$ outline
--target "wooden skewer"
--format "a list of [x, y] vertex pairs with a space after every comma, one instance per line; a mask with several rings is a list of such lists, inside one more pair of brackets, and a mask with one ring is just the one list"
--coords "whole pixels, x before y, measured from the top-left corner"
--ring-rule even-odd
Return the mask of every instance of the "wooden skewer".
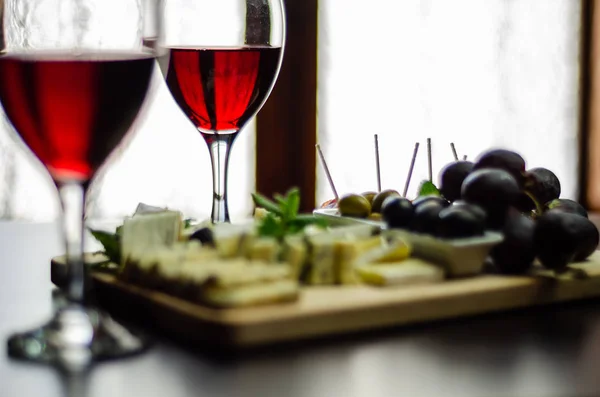
[[466, 161], [467, 159], [467, 155], [464, 155], [463, 157], [463, 161]]
[[339, 201], [339, 197], [333, 181], [329, 170], [323, 154], [322, 152], [319, 144], [316, 144], [316, 148], [319, 156], [327, 178], [331, 188], [334, 194], [336, 201]]
[[376, 134], [374, 135], [375, 147], [376, 166], [377, 186], [378, 192], [381, 192], [381, 184], [380, 163], [379, 150], [378, 139], [378, 135]]
[[409, 168], [408, 175], [406, 180], [404, 189], [403, 193], [403, 197], [406, 197], [409, 187], [414, 167], [419, 148], [419, 142], [416, 142], [415, 145], [411, 161]]
[[450, 143], [450, 144], [453, 154], [455, 161], [458, 161], [459, 159], [455, 146], [455, 144], [454, 143]]
[[428, 165], [429, 181], [432, 182], [432, 157], [431, 142], [431, 138], [427, 138], [427, 142], [428, 160]]

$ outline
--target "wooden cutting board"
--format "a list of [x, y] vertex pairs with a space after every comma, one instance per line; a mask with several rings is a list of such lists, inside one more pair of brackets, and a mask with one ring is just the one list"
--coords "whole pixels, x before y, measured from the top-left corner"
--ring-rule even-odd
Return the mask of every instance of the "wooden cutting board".
[[[234, 348], [239, 348], [410, 324], [574, 300], [600, 296], [600, 250], [587, 261], [571, 267], [581, 270], [582, 277], [577, 279], [567, 276], [556, 278], [542, 272], [535, 276], [514, 276], [484, 275], [462, 279], [448, 280], [438, 284], [397, 287], [343, 286], [304, 287], [298, 302], [237, 309], [215, 309], [202, 306], [159, 292], [124, 283], [111, 274], [97, 273], [92, 274], [96, 296], [100, 305], [116, 314], [133, 317], [145, 324], [149, 324], [166, 332], [178, 340], [197, 345], [217, 344]], [[65, 272], [62, 258], [55, 258], [52, 262], [53, 282], [60, 284], [59, 276]]]

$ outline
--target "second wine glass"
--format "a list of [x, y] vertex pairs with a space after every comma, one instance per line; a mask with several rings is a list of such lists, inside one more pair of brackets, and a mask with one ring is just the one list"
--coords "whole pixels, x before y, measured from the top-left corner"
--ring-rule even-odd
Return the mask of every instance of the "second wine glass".
[[162, 20], [158, 44], [167, 50], [159, 62], [170, 91], [181, 109], [201, 134], [209, 148], [213, 175], [213, 200], [211, 218], [213, 223], [230, 222], [227, 200], [227, 178], [229, 158], [231, 147], [238, 133], [262, 107], [274, 86], [281, 64], [285, 39], [284, 10], [282, 0], [168, 0], [163, 3]]

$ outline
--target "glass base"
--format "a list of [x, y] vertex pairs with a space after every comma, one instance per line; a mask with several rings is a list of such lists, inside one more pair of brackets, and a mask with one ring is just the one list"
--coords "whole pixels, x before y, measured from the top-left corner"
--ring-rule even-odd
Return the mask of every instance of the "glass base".
[[94, 361], [110, 359], [133, 355], [142, 352], [148, 345], [147, 340], [131, 333], [121, 325], [116, 322], [107, 314], [103, 313], [96, 309], [74, 304], [70, 304], [59, 309], [47, 324], [37, 329], [27, 332], [13, 335], [8, 339], [8, 353], [11, 357], [56, 365], [67, 371], [81, 371], [87, 369]]

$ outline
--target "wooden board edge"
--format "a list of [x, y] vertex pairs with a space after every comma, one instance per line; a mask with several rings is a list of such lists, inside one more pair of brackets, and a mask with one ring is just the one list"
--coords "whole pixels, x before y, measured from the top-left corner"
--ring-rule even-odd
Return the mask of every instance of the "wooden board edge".
[[[346, 310], [335, 313], [319, 313], [270, 321], [241, 323], [227, 321], [226, 317], [198, 317], [185, 310], [186, 305], [198, 306], [175, 297], [157, 300], [152, 298], [154, 292], [137, 287], [133, 288], [122, 283], [116, 283], [107, 275], [94, 275], [101, 302], [114, 309], [128, 304], [124, 302], [134, 300], [134, 306], [146, 306], [144, 318], [177, 338], [183, 338], [196, 344], [213, 343], [236, 348], [242, 348], [342, 334], [372, 330], [378, 328], [386, 328], [523, 308], [600, 296], [600, 278], [577, 281], [579, 289], [574, 289], [570, 282], [556, 282], [552, 280], [536, 280], [533, 285], [525, 283], [513, 288], [500, 288], [490, 291], [479, 290], [467, 295], [437, 296], [412, 304], [404, 304], [391, 302], [375, 307], [358, 307], [354, 310]], [[472, 301], [478, 301], [478, 306], [472, 306]], [[115, 302], [117, 296], [124, 298]], [[204, 309], [218, 312], [218, 309]], [[414, 309], [418, 303], [419, 311]]]

